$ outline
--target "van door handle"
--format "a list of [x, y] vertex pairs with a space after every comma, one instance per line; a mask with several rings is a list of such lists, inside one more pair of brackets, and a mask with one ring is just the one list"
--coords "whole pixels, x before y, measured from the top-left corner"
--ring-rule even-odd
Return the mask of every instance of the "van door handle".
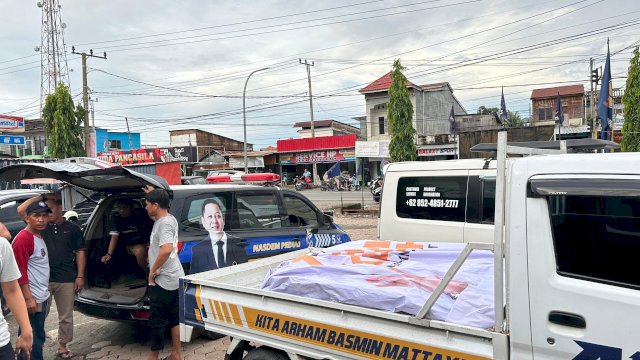
[[549, 314], [548, 320], [552, 323], [560, 325], [565, 326], [576, 328], [586, 328], [586, 321], [584, 317], [579, 315], [560, 311], [551, 311]]

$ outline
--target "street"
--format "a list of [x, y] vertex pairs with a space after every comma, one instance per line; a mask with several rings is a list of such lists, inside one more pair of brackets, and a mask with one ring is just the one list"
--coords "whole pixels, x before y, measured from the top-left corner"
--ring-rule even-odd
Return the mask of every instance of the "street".
[[[148, 351], [149, 339], [144, 327], [136, 326], [132, 324], [104, 320], [86, 316], [76, 311], [74, 315], [74, 340], [68, 347], [76, 354], [75, 359], [145, 359]], [[335, 221], [349, 234], [352, 240], [375, 239], [377, 218], [371, 215], [353, 216], [343, 216], [338, 213], [340, 209], [336, 209]], [[205, 359], [222, 360], [229, 342], [227, 337], [216, 340], [210, 340], [203, 338], [196, 339], [191, 343], [183, 345], [185, 360]], [[360, 192], [323, 192], [318, 189], [302, 191], [307, 196], [323, 210], [328, 209], [327, 205], [340, 206], [340, 195], [344, 200], [349, 199], [349, 203], [357, 203], [357, 198], [361, 196]], [[57, 313], [54, 303], [46, 320], [47, 340], [44, 350], [45, 359], [54, 359], [57, 351]], [[16, 344], [17, 328], [14, 317], [10, 314], [7, 319], [9, 323], [12, 344]], [[372, 203], [370, 192], [365, 191], [363, 195], [370, 200], [365, 205]], [[164, 349], [170, 349], [170, 342], [167, 338]]]

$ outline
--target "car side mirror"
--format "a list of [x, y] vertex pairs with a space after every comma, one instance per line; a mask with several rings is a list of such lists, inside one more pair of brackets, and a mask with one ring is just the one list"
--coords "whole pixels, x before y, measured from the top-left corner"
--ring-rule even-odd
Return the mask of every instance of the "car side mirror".
[[332, 217], [334, 216], [334, 211], [332, 210], [326, 210], [322, 212], [326, 215]]
[[333, 222], [333, 216], [325, 213], [323, 218], [323, 222], [327, 225], [331, 225]]

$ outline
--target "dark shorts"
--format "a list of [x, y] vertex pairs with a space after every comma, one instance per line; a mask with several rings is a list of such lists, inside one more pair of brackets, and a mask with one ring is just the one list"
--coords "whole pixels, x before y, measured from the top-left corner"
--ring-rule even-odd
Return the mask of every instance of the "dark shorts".
[[166, 327], [172, 328], [179, 325], [179, 303], [178, 290], [168, 291], [156, 284], [155, 286], [149, 286], [148, 290], [150, 306], [150, 313], [149, 324], [151, 336], [151, 350], [162, 350], [164, 347], [164, 332]]

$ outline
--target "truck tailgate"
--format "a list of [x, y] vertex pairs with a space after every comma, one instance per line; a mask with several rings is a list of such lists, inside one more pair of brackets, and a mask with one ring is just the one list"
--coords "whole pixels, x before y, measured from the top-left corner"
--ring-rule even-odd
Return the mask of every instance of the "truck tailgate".
[[491, 359], [498, 356], [494, 351], [494, 344], [500, 349], [506, 349], [506, 341], [504, 335], [485, 330], [434, 321], [420, 320], [416, 321], [412, 316], [335, 303], [274, 292], [261, 290], [260, 285], [270, 267], [275, 267], [281, 262], [308, 252], [308, 250], [298, 251], [226, 268], [188, 276], [181, 279], [181, 322], [186, 325], [231, 336], [314, 358], [336, 359], [341, 358], [433, 359]]

